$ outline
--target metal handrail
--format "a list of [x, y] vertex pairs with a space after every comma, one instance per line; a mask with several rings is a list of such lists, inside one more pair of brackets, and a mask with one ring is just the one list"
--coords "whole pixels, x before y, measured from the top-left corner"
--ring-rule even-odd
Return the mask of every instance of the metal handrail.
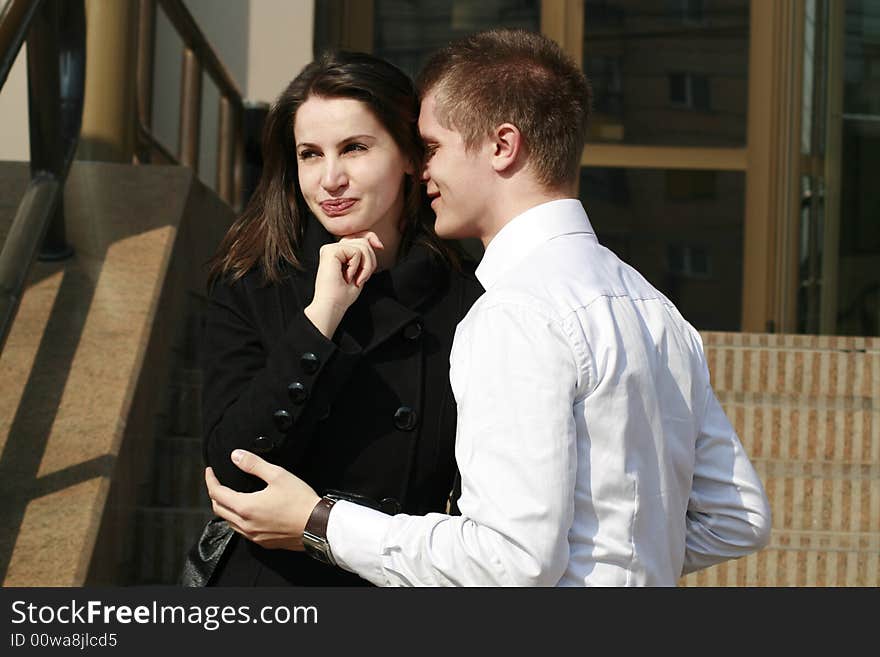
[[32, 2], [28, 0], [7, 0], [0, 12], [0, 90], [3, 86], [27, 35], [28, 29], [33, 18], [40, 6], [40, 2]]
[[[31, 266], [42, 245], [42, 259], [64, 258], [72, 253], [64, 242], [62, 194], [67, 175], [76, 152], [83, 113], [85, 62], [85, 12], [83, 0], [7, 0], [0, 8], [0, 89], [22, 46], [27, 43], [31, 163], [31, 179], [0, 252], [0, 352], [13, 322]], [[244, 148], [243, 129], [244, 105], [240, 91], [181, 0], [140, 0], [137, 81], [137, 125], [135, 130], [140, 160], [185, 164], [197, 170], [198, 156], [202, 69], [213, 79], [220, 92], [217, 181], [217, 194], [233, 207], [240, 207], [242, 201]], [[151, 132], [152, 58], [155, 41], [155, 7], [160, 6], [184, 42], [180, 119], [180, 140], [176, 157]]]
[[[63, 207], [61, 203], [65, 182], [76, 151], [83, 109], [85, 60], [85, 13], [83, 0], [8, 0], [0, 16], [0, 87], [23, 44], [27, 43], [31, 180], [18, 207], [8, 234], [0, 252], [0, 352], [3, 347], [16, 314], [30, 269], [42, 245], [45, 258], [56, 259], [72, 253], [64, 244]], [[49, 242], [50, 253], [44, 253]]]
[[[217, 86], [220, 96], [217, 167], [217, 191], [219, 196], [233, 207], [239, 208], [242, 202], [244, 153], [243, 120], [244, 106], [241, 92], [194, 19], [181, 0], [139, 0], [137, 74], [137, 123], [138, 155], [141, 161], [151, 161], [156, 153], [166, 162], [175, 162], [198, 169], [200, 119], [201, 115], [201, 72], [206, 72]], [[171, 149], [163, 145], [152, 131], [152, 71], [155, 42], [155, 13], [159, 5], [183, 42], [179, 140], [176, 157], [171, 155]]]

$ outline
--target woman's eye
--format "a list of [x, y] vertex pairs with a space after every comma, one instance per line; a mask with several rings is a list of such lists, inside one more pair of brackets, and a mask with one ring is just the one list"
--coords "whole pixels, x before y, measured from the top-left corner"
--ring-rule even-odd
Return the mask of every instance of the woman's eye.
[[301, 160], [305, 160], [310, 159], [317, 156], [317, 152], [310, 150], [306, 150], [298, 152], [298, 158]]
[[344, 153], [350, 152], [365, 151], [368, 149], [365, 145], [358, 143], [350, 143], [345, 146], [343, 150]]

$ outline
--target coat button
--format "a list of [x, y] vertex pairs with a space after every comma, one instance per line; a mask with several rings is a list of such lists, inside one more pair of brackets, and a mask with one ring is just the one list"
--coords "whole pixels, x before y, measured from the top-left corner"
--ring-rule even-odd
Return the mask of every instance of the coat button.
[[265, 453], [271, 451], [274, 447], [274, 442], [271, 438], [264, 436], [257, 436], [252, 443], [252, 451], [256, 453]]
[[304, 372], [308, 374], [314, 374], [319, 368], [320, 364], [320, 360], [317, 355], [311, 352], [306, 352], [301, 356], [300, 363]]
[[414, 341], [420, 338], [423, 330], [422, 322], [417, 320], [405, 326], [403, 332], [404, 338], [410, 341]]
[[401, 512], [401, 506], [398, 500], [388, 497], [390, 498], [384, 498], [380, 503], [380, 510], [385, 513], [389, 515], [395, 515]]
[[273, 417], [276, 427], [280, 431], [284, 433], [290, 430], [293, 423], [292, 416], [286, 410], [280, 409], [274, 412]]
[[406, 406], [402, 406], [394, 413], [394, 424], [399, 430], [410, 431], [416, 427], [418, 419], [416, 412], [411, 408]]
[[293, 382], [287, 388], [289, 397], [294, 404], [302, 404], [308, 396], [308, 390], [301, 382]]

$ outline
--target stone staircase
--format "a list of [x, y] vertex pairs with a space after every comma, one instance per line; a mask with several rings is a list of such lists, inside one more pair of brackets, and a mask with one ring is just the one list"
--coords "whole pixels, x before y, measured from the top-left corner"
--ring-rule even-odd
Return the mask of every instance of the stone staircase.
[[212, 515], [210, 502], [204, 486], [201, 429], [201, 404], [202, 374], [199, 367], [204, 297], [190, 291], [187, 317], [174, 346], [174, 363], [164, 407], [157, 424], [160, 428], [156, 440], [148, 477], [141, 485], [136, 511], [125, 585], [175, 585], [178, 581], [184, 556]]
[[[198, 413], [196, 367], [201, 297], [205, 284], [204, 264], [236, 216], [234, 211], [186, 167], [77, 161], [71, 167], [63, 195], [67, 238], [76, 255], [66, 261], [34, 264], [0, 360], [0, 579], [3, 586], [115, 586], [129, 582], [150, 583], [170, 582], [184, 551], [171, 546], [169, 535], [183, 546], [208, 509], [202, 505], [196, 422], [183, 413]], [[31, 177], [28, 162], [0, 162], [0, 242], [8, 231]], [[151, 467], [165, 474], [153, 477]]]
[[722, 333], [703, 333], [713, 383], [718, 396], [762, 478], [772, 506], [773, 528], [770, 546], [756, 554], [689, 575], [679, 583], [686, 586], [796, 586], [875, 587], [880, 585], [880, 338]]

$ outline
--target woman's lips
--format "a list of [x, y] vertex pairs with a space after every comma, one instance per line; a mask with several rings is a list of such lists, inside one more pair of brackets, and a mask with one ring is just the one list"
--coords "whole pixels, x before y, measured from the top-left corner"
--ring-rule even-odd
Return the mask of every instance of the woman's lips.
[[337, 199], [325, 201], [320, 203], [320, 206], [325, 214], [332, 217], [335, 216], [339, 216], [347, 213], [357, 201], [357, 199], [347, 199]]

